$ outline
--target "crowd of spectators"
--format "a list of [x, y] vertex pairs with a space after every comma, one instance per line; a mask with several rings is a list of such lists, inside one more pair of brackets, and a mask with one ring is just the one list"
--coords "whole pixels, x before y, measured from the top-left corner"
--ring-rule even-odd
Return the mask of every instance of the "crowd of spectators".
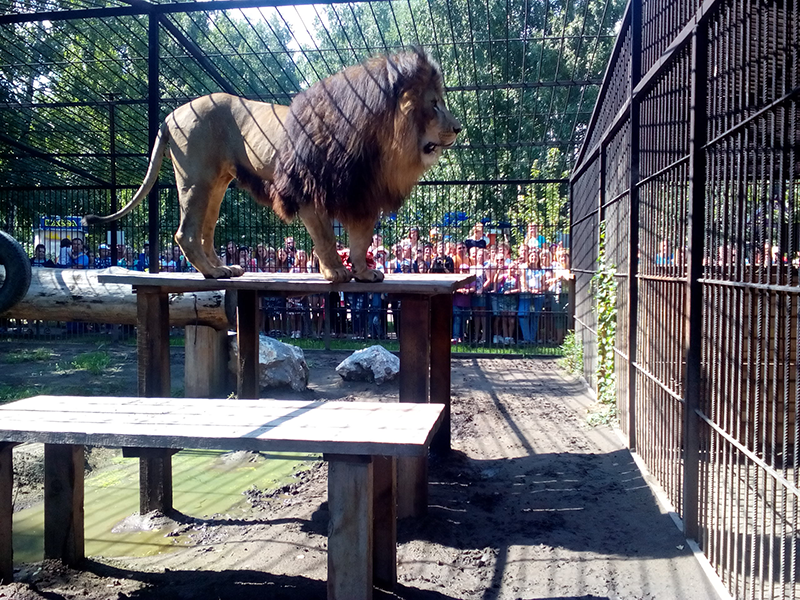
[[[477, 222], [466, 239], [454, 239], [433, 227], [426, 236], [420, 235], [419, 227], [411, 227], [404, 238], [386, 247], [382, 235], [374, 234], [367, 258], [369, 267], [388, 273], [454, 273], [475, 275], [475, 282], [454, 294], [452, 340], [456, 343], [505, 345], [561, 343], [566, 332], [567, 288], [563, 283], [571, 278], [568, 252], [560, 241], [547, 240], [535, 224], [530, 224], [523, 239], [513, 246], [503, 237], [485, 234], [483, 223]], [[289, 297], [267, 296], [262, 298], [262, 329], [273, 336], [322, 337], [326, 305], [331, 303], [331, 334], [359, 339], [385, 339], [392, 323], [396, 332], [400, 316], [399, 302], [383, 293], [345, 293], [337, 301], [334, 296]], [[247, 272], [319, 273], [319, 261], [313, 249], [297, 248], [293, 237], [286, 237], [282, 246], [276, 248], [263, 243], [251, 247], [228, 241], [220, 254], [227, 265], [239, 265]], [[45, 245], [37, 245], [31, 263], [34, 267], [97, 269], [113, 266], [109, 245], [100, 244], [97, 254], [86, 248], [82, 238], [63, 239], [58, 257], [47, 257]], [[149, 270], [150, 247], [146, 242], [139, 254], [127, 245], [118, 245], [116, 266], [143, 271]], [[160, 257], [160, 270], [171, 272], [195, 271], [176, 245], [171, 250]], [[349, 250], [340, 243], [337, 250], [346, 264]]]

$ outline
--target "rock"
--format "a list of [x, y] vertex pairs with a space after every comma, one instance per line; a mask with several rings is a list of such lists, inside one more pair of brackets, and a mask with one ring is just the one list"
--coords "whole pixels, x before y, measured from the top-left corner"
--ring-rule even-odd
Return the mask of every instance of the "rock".
[[[302, 391], [306, 389], [309, 381], [309, 370], [302, 349], [279, 341], [260, 333], [259, 342], [259, 380], [261, 388], [272, 388], [289, 386], [296, 391]], [[238, 361], [238, 347], [235, 337], [232, 337], [229, 367], [232, 372], [236, 373]]]
[[353, 381], [365, 381], [374, 382], [379, 385], [396, 378], [399, 372], [400, 364], [399, 358], [381, 346], [376, 345], [355, 352], [336, 367], [336, 371], [344, 380]]

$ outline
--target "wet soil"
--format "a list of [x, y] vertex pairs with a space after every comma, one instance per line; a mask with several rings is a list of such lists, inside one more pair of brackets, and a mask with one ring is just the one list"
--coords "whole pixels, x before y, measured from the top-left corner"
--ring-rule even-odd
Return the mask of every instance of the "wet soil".
[[[718, 597], [666, 510], [659, 506], [647, 482], [612, 428], [587, 426], [585, 417], [593, 401], [582, 382], [564, 372], [553, 359], [515, 359], [454, 358], [452, 372], [453, 404], [452, 453], [431, 458], [429, 511], [425, 517], [401, 520], [398, 527], [398, 584], [393, 591], [376, 591], [376, 598], [477, 600], [482, 599], [628, 599], [703, 600]], [[0, 587], [0, 599], [203, 599], [244, 600], [259, 598], [302, 600], [326, 597], [326, 467], [321, 462], [279, 491], [247, 490], [245, 508], [234, 516], [216, 515], [210, 518], [188, 515], [164, 522], [149, 518], [148, 523], [164, 527], [167, 536], [178, 527], [191, 534], [188, 545], [168, 554], [136, 558], [91, 556], [79, 571], [51, 561], [17, 565], [14, 583]], [[81, 373], [57, 374], [45, 364], [2, 365], [0, 385], [98, 386], [113, 385], [135, 390], [135, 349], [115, 348], [114, 373], [102, 378]], [[343, 382], [333, 370], [347, 353], [307, 353], [312, 379], [308, 392], [275, 392], [274, 396], [292, 398], [397, 400], [397, 385]], [[25, 503], [36, 502], [36, 467], [17, 481], [29, 490]], [[182, 351], [173, 353], [173, 387], [182, 388]], [[61, 346], [62, 363], [78, 349]], [[91, 469], [102, 471], [102, 459]]]

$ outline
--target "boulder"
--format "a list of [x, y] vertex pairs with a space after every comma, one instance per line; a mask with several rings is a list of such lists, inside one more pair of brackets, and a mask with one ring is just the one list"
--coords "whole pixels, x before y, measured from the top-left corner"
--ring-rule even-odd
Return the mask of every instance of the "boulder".
[[[309, 369], [301, 348], [284, 343], [260, 333], [259, 340], [259, 380], [261, 388], [291, 387], [294, 391], [302, 391], [306, 389], [309, 381]], [[238, 362], [238, 347], [235, 336], [231, 336], [230, 366], [231, 372], [236, 373]]]
[[365, 381], [374, 382], [379, 385], [396, 378], [400, 369], [400, 362], [399, 358], [381, 346], [376, 345], [355, 352], [336, 367], [336, 372], [344, 379], [350, 381]]

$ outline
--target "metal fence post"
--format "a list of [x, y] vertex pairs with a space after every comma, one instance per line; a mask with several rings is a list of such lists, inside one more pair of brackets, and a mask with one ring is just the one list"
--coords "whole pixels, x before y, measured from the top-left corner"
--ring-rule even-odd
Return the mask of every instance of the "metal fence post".
[[[148, 34], [148, 107], [149, 151], [153, 148], [161, 122], [160, 113], [160, 92], [159, 85], [160, 51], [159, 31], [160, 25], [160, 13], [153, 8], [149, 13]], [[149, 271], [155, 273], [159, 272], [160, 238], [159, 232], [160, 222], [159, 216], [160, 192], [157, 180], [148, 196], [149, 245]]]
[[635, 0], [631, 5], [631, 32], [630, 131], [630, 201], [628, 243], [628, 286], [627, 303], [628, 311], [627, 336], [627, 392], [628, 412], [627, 417], [628, 443], [631, 450], [636, 450], [636, 371], [635, 366], [637, 354], [638, 291], [639, 219], [640, 118], [641, 99], [633, 93], [641, 80], [642, 44], [642, 0]]
[[684, 449], [683, 496], [682, 500], [684, 533], [687, 538], [697, 539], [699, 528], [699, 473], [700, 447], [699, 414], [702, 381], [701, 350], [703, 317], [703, 287], [700, 281], [703, 272], [706, 171], [705, 147], [707, 135], [707, 82], [708, 44], [707, 21], [702, 21], [695, 30], [692, 42], [692, 74], [691, 78], [689, 192], [690, 203], [688, 216], [689, 230], [689, 270], [687, 282], [686, 373], [685, 377], [683, 445]]

